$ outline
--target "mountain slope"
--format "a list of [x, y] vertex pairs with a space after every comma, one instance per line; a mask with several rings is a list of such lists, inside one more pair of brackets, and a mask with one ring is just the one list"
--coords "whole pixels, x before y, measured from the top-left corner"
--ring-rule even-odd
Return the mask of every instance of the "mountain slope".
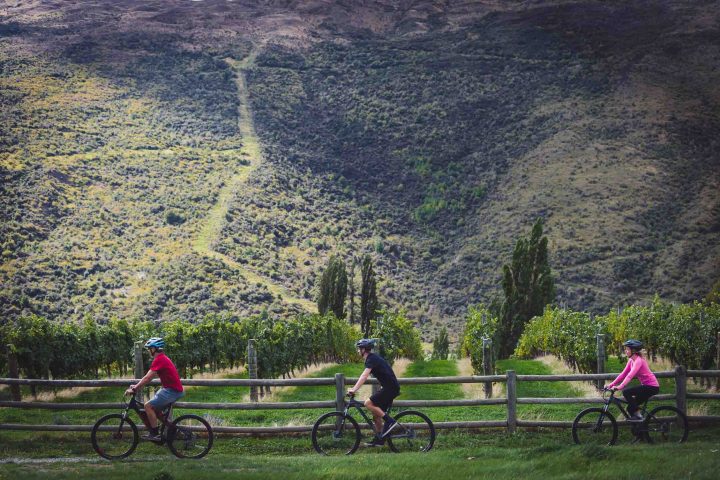
[[[720, 157], [718, 150], [720, 91], [719, 2], [535, 2], [327, 1], [88, 2], [81, 7], [28, 1], [5, 7], [0, 25], [0, 98], [4, 125], [0, 138], [2, 211], [0, 280], [3, 319], [31, 310], [57, 319], [113, 316], [192, 320], [211, 312], [288, 314], [313, 301], [316, 276], [332, 252], [350, 258], [372, 253], [381, 277], [381, 301], [408, 309], [429, 337], [440, 323], [459, 331], [466, 306], [497, 294], [500, 265], [508, 259], [516, 238], [526, 233], [537, 216], [545, 218], [560, 302], [597, 311], [628, 302], [644, 301], [656, 293], [679, 302], [702, 297], [718, 278], [720, 263]], [[237, 64], [254, 53], [244, 72], [249, 113], [242, 117]], [[250, 124], [260, 141], [261, 161], [249, 166]]]

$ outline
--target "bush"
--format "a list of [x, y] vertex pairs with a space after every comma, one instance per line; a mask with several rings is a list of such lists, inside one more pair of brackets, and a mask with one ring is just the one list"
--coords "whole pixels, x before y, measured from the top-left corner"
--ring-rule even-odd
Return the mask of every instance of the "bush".
[[381, 310], [379, 318], [375, 322], [373, 331], [380, 340], [380, 355], [384, 357], [387, 361], [392, 363], [395, 359], [403, 357], [415, 360], [423, 357], [422, 345], [419, 332], [414, 326], [411, 320], [408, 319], [404, 310], [396, 312], [390, 312], [386, 310]]

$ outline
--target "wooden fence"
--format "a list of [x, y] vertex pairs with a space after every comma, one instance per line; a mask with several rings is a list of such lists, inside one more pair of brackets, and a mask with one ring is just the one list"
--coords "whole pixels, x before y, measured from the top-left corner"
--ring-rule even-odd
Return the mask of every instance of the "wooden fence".
[[[542, 427], [567, 428], [573, 426], [571, 421], [533, 421], [518, 419], [517, 405], [530, 404], [575, 404], [602, 403], [602, 398], [517, 398], [517, 386], [519, 382], [567, 381], [571, 382], [582, 381], [596, 382], [615, 378], [615, 374], [522, 375], [508, 371], [503, 375], [407, 378], [398, 379], [401, 385], [454, 384], [494, 382], [506, 382], [506, 397], [453, 400], [399, 400], [393, 403], [397, 407], [427, 408], [438, 407], [475, 407], [487, 405], [507, 405], [507, 418], [503, 420], [444, 422], [434, 423], [437, 429], [472, 428], [503, 428], [512, 434], [518, 427]], [[184, 409], [227, 410], [316, 409], [323, 408], [341, 410], [346, 387], [354, 384], [358, 380], [339, 373], [333, 378], [278, 379], [222, 379], [182, 380], [185, 386], [222, 387], [265, 387], [270, 386], [289, 387], [335, 386], [335, 398], [327, 401], [221, 403], [177, 402], [175, 408]], [[700, 393], [687, 393], [687, 378], [720, 378], [720, 370], [686, 370], [679, 366], [674, 371], [657, 372], [657, 378], [674, 378], [676, 385], [675, 394], [662, 394], [655, 396], [656, 400], [674, 400], [677, 407], [686, 413], [688, 400], [720, 400], [720, 394]], [[55, 380], [0, 378], [0, 385], [21, 386], [49, 386], [55, 388], [86, 387], [125, 387], [138, 380], [124, 379], [100, 380]], [[0, 401], [0, 407], [9, 408], [62, 410], [86, 410], [91, 409], [114, 410], [122, 408], [122, 403], [66, 403], [23, 401]], [[213, 429], [218, 432], [248, 434], [274, 434], [312, 431], [312, 425], [264, 427], [217, 426]], [[71, 431], [91, 431], [92, 425], [58, 425], [0, 424], [0, 430]], [[720, 416], [690, 416], [689, 421], [697, 423], [720, 422]], [[368, 383], [376, 383], [376, 379], [369, 379]], [[157, 379], [152, 384], [159, 385]]]

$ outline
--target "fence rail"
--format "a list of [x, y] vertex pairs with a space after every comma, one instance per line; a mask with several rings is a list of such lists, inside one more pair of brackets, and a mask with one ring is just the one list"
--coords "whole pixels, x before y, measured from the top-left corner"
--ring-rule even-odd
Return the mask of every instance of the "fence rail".
[[[472, 428], [503, 428], [512, 433], [519, 427], [567, 428], [572, 426], [572, 421], [531, 421], [517, 418], [517, 405], [538, 404], [574, 404], [603, 403], [600, 397], [546, 398], [517, 397], [517, 383], [523, 382], [568, 381], [597, 381], [613, 379], [617, 374], [518, 375], [513, 371], [507, 371], [505, 375], [403, 378], [399, 379], [401, 385], [451, 384], [497, 382], [506, 383], [506, 398], [492, 398], [451, 400], [400, 400], [393, 403], [398, 407], [468, 407], [490, 405], [507, 405], [507, 418], [502, 420], [447, 422], [436, 422], [435, 427], [439, 429]], [[183, 379], [183, 385], [210, 387], [235, 386], [259, 387], [272, 386], [335, 386], [335, 399], [326, 401], [218, 403], [178, 402], [175, 408], [218, 410], [329, 409], [341, 409], [346, 386], [354, 384], [357, 379], [338, 374], [333, 378], [293, 379]], [[720, 377], [720, 370], [687, 370], [678, 366], [674, 371], [658, 372], [657, 377], [675, 379], [677, 393], [657, 395], [654, 399], [667, 401], [673, 399], [680, 410], [687, 411], [687, 400], [720, 400], [720, 394], [700, 393], [687, 393], [687, 378], [711, 378]], [[89, 387], [125, 387], [137, 379], [86, 380], [60, 380], [0, 378], [0, 385], [50, 386], [54, 388]], [[21, 401], [0, 401], [0, 408], [64, 410], [116, 409], [123, 407], [122, 403], [68, 403]], [[245, 434], [273, 434], [310, 432], [312, 425], [263, 427], [219, 426], [214, 428], [217, 432]], [[92, 425], [56, 425], [0, 424], [0, 430], [57, 431], [90, 431]], [[691, 421], [698, 423], [711, 423], [720, 422], [720, 416], [688, 416]], [[376, 379], [370, 379], [368, 383], [377, 383]], [[159, 385], [157, 380], [151, 385]]]

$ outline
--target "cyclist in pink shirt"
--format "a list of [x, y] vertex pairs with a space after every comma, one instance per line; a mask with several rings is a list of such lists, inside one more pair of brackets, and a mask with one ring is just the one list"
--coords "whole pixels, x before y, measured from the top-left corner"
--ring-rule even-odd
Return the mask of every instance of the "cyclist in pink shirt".
[[[623, 390], [623, 395], [628, 403], [628, 412], [630, 415], [630, 421], [642, 421], [643, 417], [638, 411], [640, 403], [659, 393], [659, 384], [656, 377], [651, 371], [646, 360], [641, 356], [642, 342], [631, 339], [624, 342], [625, 353], [628, 358], [628, 362], [625, 368], [615, 380], [606, 386], [606, 388], [616, 390]], [[629, 388], [625, 388], [630, 381], [636, 376], [640, 382], [641, 385]]]

